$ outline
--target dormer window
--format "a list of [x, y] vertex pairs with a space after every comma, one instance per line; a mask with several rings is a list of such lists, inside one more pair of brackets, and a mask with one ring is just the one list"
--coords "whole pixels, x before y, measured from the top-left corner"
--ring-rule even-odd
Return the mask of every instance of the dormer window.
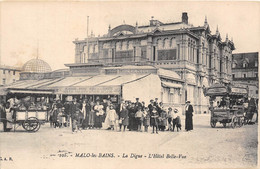
[[245, 58], [243, 61], [243, 68], [247, 68], [248, 66], [249, 61], [248, 58]]
[[246, 68], [247, 67], [247, 63], [245, 62], [243, 62], [243, 68]]

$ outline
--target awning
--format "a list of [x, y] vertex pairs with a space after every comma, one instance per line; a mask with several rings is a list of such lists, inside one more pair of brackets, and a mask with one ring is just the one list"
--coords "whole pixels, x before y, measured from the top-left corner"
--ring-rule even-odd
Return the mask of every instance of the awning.
[[86, 94], [93, 95], [119, 95], [121, 92], [121, 86], [70, 86], [68, 87], [60, 87], [56, 89], [55, 88], [55, 93], [58, 94], [65, 94], [70, 95], [83, 94], [88, 95]]
[[54, 94], [54, 91], [52, 90], [33, 90], [19, 89], [9, 89], [8, 92], [13, 93], [22, 93], [29, 94], [27, 93], [34, 94]]
[[178, 84], [167, 82], [162, 82], [164, 81], [161, 82], [163, 87], [174, 88], [181, 88], [184, 87], [180, 84]]

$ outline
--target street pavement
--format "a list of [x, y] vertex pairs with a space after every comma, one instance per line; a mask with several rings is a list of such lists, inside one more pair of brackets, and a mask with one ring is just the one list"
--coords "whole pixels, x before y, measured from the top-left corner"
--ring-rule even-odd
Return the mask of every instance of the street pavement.
[[243, 168], [256, 167], [257, 163], [258, 133], [258, 124], [248, 125], [234, 129], [229, 126], [225, 129], [219, 122], [215, 128], [210, 128], [210, 115], [202, 115], [193, 115], [194, 130], [189, 132], [184, 131], [184, 117], [182, 117], [182, 131], [178, 132], [159, 132], [159, 134], [151, 134], [151, 127], [148, 133], [132, 131], [118, 132], [103, 129], [99, 130], [85, 130], [72, 134], [71, 128], [62, 128], [58, 129], [50, 128], [49, 124], [45, 124], [38, 132], [34, 133], [25, 132], [21, 126], [16, 132], [10, 132], [8, 133], [0, 132], [0, 169], [23, 168], [41, 169], [58, 168], [66, 169], [67, 168], [131, 168], [135, 169], [142, 168], [156, 169], [163, 168], [236, 168]]

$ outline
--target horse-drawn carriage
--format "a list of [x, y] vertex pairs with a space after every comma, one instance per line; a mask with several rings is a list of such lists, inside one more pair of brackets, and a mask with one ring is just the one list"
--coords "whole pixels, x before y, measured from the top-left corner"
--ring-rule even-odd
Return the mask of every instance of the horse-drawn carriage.
[[241, 127], [244, 123], [244, 113], [245, 113], [243, 104], [245, 97], [246, 99], [248, 95], [248, 91], [246, 88], [239, 86], [227, 85], [225, 86], [221, 84], [215, 84], [210, 87], [206, 89], [206, 96], [210, 96], [210, 109], [211, 115], [210, 124], [212, 128], [215, 128], [217, 123], [218, 122], [222, 124], [225, 128], [229, 123], [233, 129], [234, 128], [238, 126]]

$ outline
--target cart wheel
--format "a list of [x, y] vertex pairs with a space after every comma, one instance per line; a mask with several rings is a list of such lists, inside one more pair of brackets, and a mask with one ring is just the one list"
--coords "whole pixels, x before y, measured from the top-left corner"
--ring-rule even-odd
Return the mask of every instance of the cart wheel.
[[212, 128], [215, 128], [216, 126], [216, 122], [215, 121], [211, 121], [210, 124]]
[[222, 123], [224, 128], [226, 128], [226, 123]]
[[231, 127], [234, 128], [237, 126], [238, 122], [238, 118], [237, 117], [233, 117], [231, 123]]
[[40, 126], [39, 120], [35, 117], [31, 117], [27, 119], [23, 122], [23, 123], [22, 125], [25, 130], [29, 132], [35, 132], [39, 130]]

